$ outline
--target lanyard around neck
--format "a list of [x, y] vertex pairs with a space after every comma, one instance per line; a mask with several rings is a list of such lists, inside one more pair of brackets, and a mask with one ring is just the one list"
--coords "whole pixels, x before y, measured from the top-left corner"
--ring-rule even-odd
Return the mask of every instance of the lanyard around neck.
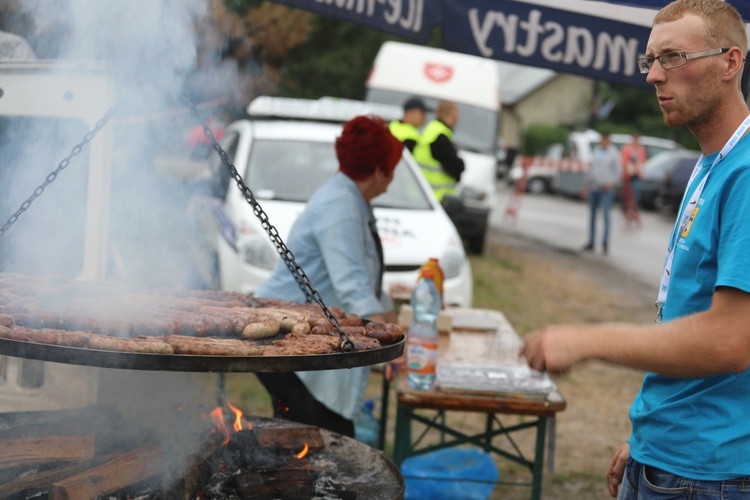
[[674, 255], [678, 240], [682, 236], [686, 236], [697, 212], [698, 204], [709, 176], [714, 167], [726, 157], [750, 127], [750, 114], [743, 121], [717, 155], [702, 180], [690, 197], [689, 201], [685, 205], [685, 199], [693, 182], [703, 168], [703, 154], [698, 160], [686, 187], [681, 204], [681, 209], [675, 223], [670, 239], [665, 260], [665, 264], [661, 279], [656, 305], [658, 311], [656, 320], [660, 323], [666, 301], [672, 269]]

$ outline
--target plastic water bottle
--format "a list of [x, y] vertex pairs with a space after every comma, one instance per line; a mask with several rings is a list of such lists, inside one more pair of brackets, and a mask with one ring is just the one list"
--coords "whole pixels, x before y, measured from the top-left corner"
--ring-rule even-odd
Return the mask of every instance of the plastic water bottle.
[[374, 405], [374, 401], [368, 398], [363, 404], [355, 420], [355, 438], [360, 441], [374, 448], [378, 446], [378, 441], [380, 429], [379, 420], [373, 415]]
[[424, 390], [431, 389], [436, 379], [436, 367], [439, 339], [439, 334], [437, 326], [437, 319], [442, 306], [439, 292], [433, 280], [433, 271], [426, 268], [411, 295], [411, 305], [413, 312], [413, 320], [407, 334], [407, 380], [410, 387]]

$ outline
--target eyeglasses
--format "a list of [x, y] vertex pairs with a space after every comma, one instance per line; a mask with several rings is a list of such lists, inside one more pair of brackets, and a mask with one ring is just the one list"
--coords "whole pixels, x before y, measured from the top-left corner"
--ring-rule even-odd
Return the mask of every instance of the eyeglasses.
[[644, 74], [648, 73], [653, 65], [654, 61], [658, 60], [661, 66], [665, 70], [669, 70], [678, 68], [687, 64], [689, 60], [699, 58], [722, 54], [730, 50], [730, 48], [719, 48], [700, 52], [690, 53], [683, 51], [676, 51], [670, 52], [653, 57], [644, 57], [637, 60], [640, 73]]

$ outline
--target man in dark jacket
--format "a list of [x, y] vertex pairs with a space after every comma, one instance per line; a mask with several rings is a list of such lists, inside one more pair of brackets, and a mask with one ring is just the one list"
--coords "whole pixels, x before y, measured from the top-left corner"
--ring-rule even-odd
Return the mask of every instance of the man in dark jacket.
[[413, 152], [414, 158], [420, 165], [427, 180], [432, 187], [438, 200], [442, 200], [445, 195], [457, 196], [456, 186], [465, 168], [463, 160], [458, 156], [458, 152], [453, 142], [453, 129], [459, 120], [459, 108], [453, 101], [441, 100], [437, 107], [435, 117], [425, 128]]

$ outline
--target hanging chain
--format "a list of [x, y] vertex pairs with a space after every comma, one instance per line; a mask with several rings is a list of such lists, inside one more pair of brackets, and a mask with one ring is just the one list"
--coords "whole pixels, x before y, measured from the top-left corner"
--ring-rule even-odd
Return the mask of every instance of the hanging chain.
[[275, 227], [269, 222], [268, 217], [235, 167], [230, 161], [226, 152], [217, 141], [187, 92], [183, 91], [182, 97], [203, 128], [204, 133], [219, 156], [224, 167], [228, 168], [233, 178], [245, 199], [252, 208], [255, 215], [260, 220], [261, 225], [268, 235], [288, 269], [305, 295], [307, 302], [313, 302], [317, 303], [330, 323], [338, 331], [341, 341], [341, 348], [345, 353], [354, 349], [352, 341], [340, 327], [338, 321], [325, 304], [320, 294], [313, 286], [303, 269], [298, 265], [292, 252], [283, 241]]
[[43, 183], [36, 188], [28, 199], [22, 203], [20, 207], [8, 220], [0, 229], [0, 237], [2, 237], [13, 224], [17, 221], [21, 214], [29, 208], [35, 199], [39, 197], [50, 184], [55, 181], [59, 173], [67, 167], [72, 159], [80, 154], [84, 146], [92, 140], [113, 116], [115, 111], [115, 105], [109, 109], [109, 110], [96, 124], [94, 128], [85, 134], [81, 142], [73, 147], [69, 155], [60, 162], [57, 168], [48, 175]]

